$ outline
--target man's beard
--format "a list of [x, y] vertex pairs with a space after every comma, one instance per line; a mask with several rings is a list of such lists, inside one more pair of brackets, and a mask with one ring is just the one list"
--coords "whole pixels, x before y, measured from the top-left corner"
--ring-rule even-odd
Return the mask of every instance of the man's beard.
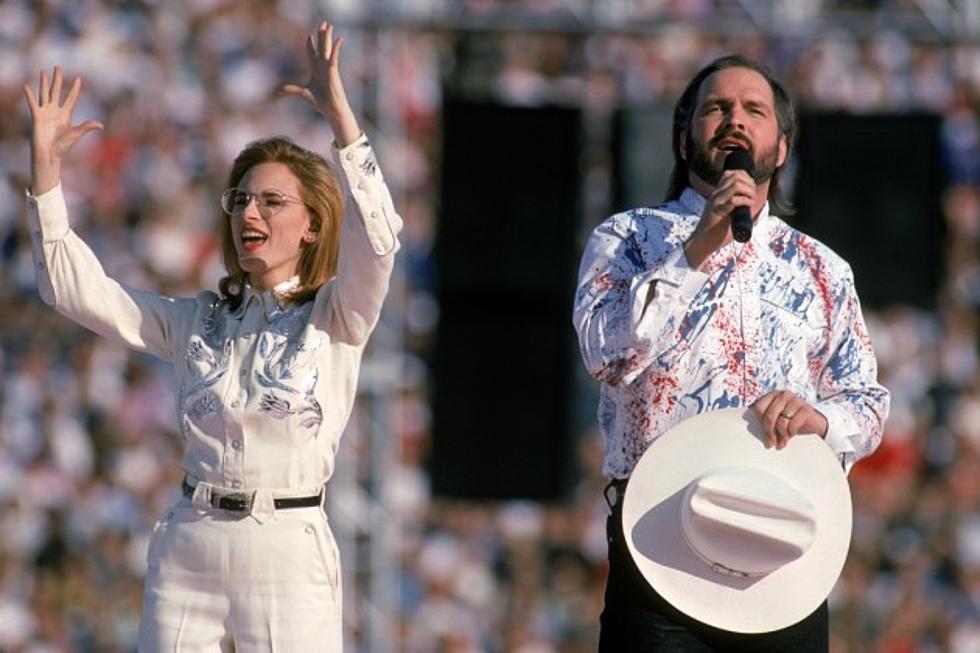
[[[717, 185], [724, 170], [724, 160], [716, 164], [711, 158], [708, 146], [696, 142], [694, 138], [687, 138], [685, 154], [687, 158], [689, 170], [711, 186]], [[751, 176], [757, 184], [770, 180], [776, 170], [776, 164], [778, 157], [778, 142], [773, 147], [757, 156], [753, 156], [753, 169]]]

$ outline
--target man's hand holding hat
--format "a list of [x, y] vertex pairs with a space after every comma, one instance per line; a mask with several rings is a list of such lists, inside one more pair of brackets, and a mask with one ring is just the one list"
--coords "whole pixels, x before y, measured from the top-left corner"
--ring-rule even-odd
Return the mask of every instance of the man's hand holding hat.
[[800, 434], [816, 434], [823, 438], [827, 436], [828, 420], [823, 414], [796, 394], [788, 390], [780, 390], [767, 393], [761, 397], [751, 406], [764, 429], [765, 444], [769, 448], [784, 449], [790, 438]]

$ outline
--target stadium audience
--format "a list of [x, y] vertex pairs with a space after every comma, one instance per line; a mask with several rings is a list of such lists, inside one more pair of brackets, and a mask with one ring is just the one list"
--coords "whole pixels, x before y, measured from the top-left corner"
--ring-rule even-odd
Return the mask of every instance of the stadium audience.
[[[384, 318], [403, 324], [404, 350], [375, 349], [374, 358], [396, 356], [404, 375], [391, 405], [390, 442], [397, 452], [380, 496], [398, 524], [398, 613], [391, 625], [392, 642], [406, 653], [577, 653], [595, 650], [605, 568], [600, 442], [590, 423], [582, 424], [578, 447], [579, 485], [564, 503], [549, 505], [519, 502], [472, 504], [431, 496], [425, 462], [430, 437], [426, 358], [436, 344], [432, 248], [436, 218], [440, 79], [466, 92], [524, 105], [553, 102], [583, 105], [594, 121], [606, 120], [615, 105], [673, 99], [693, 70], [720, 52], [737, 49], [765, 60], [790, 84], [802, 107], [860, 112], [925, 110], [941, 114], [946, 232], [944, 283], [934, 312], [897, 305], [866, 310], [881, 365], [881, 379], [893, 392], [892, 416], [880, 452], [853, 470], [855, 518], [852, 551], [831, 601], [834, 652], [980, 651], [980, 367], [977, 354], [980, 283], [980, 48], [976, 41], [924, 42], [887, 29], [862, 38], [843, 31], [788, 35], [722, 34], [702, 27], [714, 4], [705, 0], [663, 1], [603, 3], [605, 20], [674, 21], [670, 30], [581, 32], [452, 31], [430, 21], [390, 31], [395, 63], [376, 90], [362, 87], [379, 34], [357, 3], [336, 2], [336, 21], [350, 21], [350, 75], [405, 220], [402, 266]], [[220, 276], [215, 230], [222, 179], [213, 177], [248, 140], [279, 132], [326, 152], [330, 137], [294, 104], [271, 97], [279, 80], [298, 75], [303, 53], [294, 51], [316, 11], [314, 2], [3, 1], [0, 7], [0, 152], [7, 178], [0, 186], [0, 547], [0, 650], [16, 653], [127, 652], [134, 650], [150, 515], [160, 514], [179, 492], [180, 438], [175, 431], [168, 366], [88, 336], [41, 304], [36, 291], [22, 199], [29, 163], [21, 84], [58, 60], [86, 82], [78, 117], [104, 120], [105, 134], [84, 141], [65, 178], [75, 225], [117, 279], [182, 295]], [[589, 221], [608, 214], [608, 157], [590, 158]], [[784, 17], [792, 27], [831, 9], [877, 12], [888, 3], [824, 2]], [[505, 0], [477, 0], [460, 5], [476, 20], [516, 6]], [[525, 2], [538, 19], [589, 3]], [[350, 611], [350, 650], [363, 651], [363, 610]], [[450, 10], [437, 0], [406, 2], [409, 18]], [[348, 455], [363, 455], [355, 433], [349, 433]], [[365, 588], [349, 585], [350, 602]]]

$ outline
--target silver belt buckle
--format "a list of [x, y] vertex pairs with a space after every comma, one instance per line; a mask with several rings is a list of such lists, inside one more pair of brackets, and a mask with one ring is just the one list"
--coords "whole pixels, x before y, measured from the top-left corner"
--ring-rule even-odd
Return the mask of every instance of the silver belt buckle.
[[244, 492], [230, 492], [232, 493], [212, 494], [211, 499], [211, 506], [216, 509], [239, 516], [243, 516], [248, 515], [251, 511], [253, 500], [253, 494]]

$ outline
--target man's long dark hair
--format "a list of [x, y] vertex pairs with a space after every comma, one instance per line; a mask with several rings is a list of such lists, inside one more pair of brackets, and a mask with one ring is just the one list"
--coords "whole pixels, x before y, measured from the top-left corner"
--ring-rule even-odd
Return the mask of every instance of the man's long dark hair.
[[[746, 68], [759, 73], [766, 79], [773, 93], [778, 127], [787, 144], [787, 156], [793, 144], [797, 127], [795, 110], [785, 89], [765, 66], [754, 60], [739, 54], [732, 54], [717, 59], [700, 70], [690, 82], [676, 103], [673, 116], [672, 145], [674, 164], [665, 200], [676, 200], [689, 184], [689, 170], [687, 162], [681, 157], [681, 132], [689, 134], [699, 92], [702, 82], [713, 73], [730, 68]], [[776, 215], [787, 216], [796, 212], [791, 203], [783, 197], [780, 188], [782, 166], [773, 173], [768, 193], [770, 212]]]

